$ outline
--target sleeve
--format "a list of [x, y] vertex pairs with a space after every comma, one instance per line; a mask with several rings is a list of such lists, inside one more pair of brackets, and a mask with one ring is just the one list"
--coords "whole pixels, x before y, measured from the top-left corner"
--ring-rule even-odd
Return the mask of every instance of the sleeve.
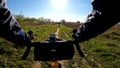
[[[92, 2], [93, 10], [91, 12], [88, 16], [86, 22], [82, 25], [80, 27], [77, 33], [79, 41], [85, 41], [91, 38], [95, 37], [104, 32], [111, 27], [120, 21], [120, 15], [119, 11], [120, 13], [119, 9], [114, 8], [117, 6], [120, 6], [120, 4], [117, 2], [112, 1], [114, 0], [110, 1], [112, 0], [107, 0], [108, 1], [104, 2], [105, 0], [95, 0]], [[108, 2], [109, 1], [111, 2]], [[110, 7], [112, 8], [109, 8]]]
[[23, 28], [22, 30], [20, 26], [14, 17], [12, 16], [10, 11], [6, 8], [0, 8], [0, 36], [4, 38], [9, 41], [19, 44], [24, 44], [29, 42], [29, 39], [27, 35], [23, 30]]

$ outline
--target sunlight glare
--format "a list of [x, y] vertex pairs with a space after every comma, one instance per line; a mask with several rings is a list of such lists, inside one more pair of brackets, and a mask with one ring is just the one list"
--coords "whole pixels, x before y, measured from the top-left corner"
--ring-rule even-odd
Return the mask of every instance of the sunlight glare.
[[65, 8], [67, 4], [67, 0], [51, 0], [51, 3], [54, 8], [61, 9]]

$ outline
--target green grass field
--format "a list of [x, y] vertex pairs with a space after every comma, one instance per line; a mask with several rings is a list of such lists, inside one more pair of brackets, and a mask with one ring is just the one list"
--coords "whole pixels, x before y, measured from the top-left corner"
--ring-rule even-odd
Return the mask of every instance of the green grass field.
[[[76, 67], [81, 68], [119, 68], [120, 66], [120, 47], [119, 49], [120, 45], [120, 33], [119, 29], [120, 25], [116, 24], [118, 25], [116, 25], [102, 34], [96, 37], [81, 43], [80, 42], [80, 47], [81, 45], [82, 49], [86, 56], [84, 57], [86, 58], [80, 58], [77, 52], [75, 52], [75, 55], [72, 60], [69, 60], [67, 64], [68, 64], [68, 67], [66, 68], [78, 68]], [[66, 32], [70, 30], [70, 29], [67, 30], [63, 32]], [[69, 33], [71, 32], [67, 33], [67, 34], [71, 34]]]
[[[85, 54], [85, 57], [83, 58], [81, 58], [76, 50], [75, 49], [75, 54], [73, 58], [69, 60], [66, 60], [65, 67], [68, 68], [120, 68], [120, 33], [119, 29], [120, 25], [115, 25], [115, 26], [108, 30], [104, 33], [96, 37], [81, 43], [80, 44], [81, 48]], [[24, 46], [18, 45], [10, 42], [2, 38], [0, 38], [0, 68], [30, 68], [30, 67], [33, 62], [33, 47], [28, 57], [27, 56], [27, 60], [22, 60], [20, 59], [24, 52], [26, 47]], [[47, 39], [49, 34], [55, 32], [58, 26], [59, 25], [53, 24], [48, 24], [50, 25], [45, 24], [41, 25], [42, 24], [27, 24], [21, 23], [22, 27], [26, 32], [30, 30], [32, 30], [33, 31], [35, 36], [35, 40], [32, 41], [34, 42], [38, 42]], [[67, 26], [63, 25], [60, 28], [60, 38], [64, 39], [65, 40], [71, 40], [72, 38], [72, 32], [73, 26], [72, 28], [68, 26], [68, 23]], [[44, 62], [41, 68], [45, 67], [45, 66]]]
[[[0, 38], [0, 68], [6, 67], [4, 68], [8, 67], [19, 68], [26, 68], [30, 67], [30, 66], [33, 61], [33, 48], [31, 51], [27, 59], [28, 60], [22, 60], [20, 59], [22, 56], [25, 50], [26, 46], [20, 45], [15, 44], [8, 41], [2, 38]], [[29, 25], [25, 25], [27, 26], [23, 26], [23, 28], [26, 32], [30, 30], [32, 30], [34, 32], [35, 40], [32, 41], [39, 42], [43, 40], [47, 39], [49, 34], [54, 32], [55, 30], [56, 32], [57, 26], [55, 25], [33, 25], [35, 26]]]

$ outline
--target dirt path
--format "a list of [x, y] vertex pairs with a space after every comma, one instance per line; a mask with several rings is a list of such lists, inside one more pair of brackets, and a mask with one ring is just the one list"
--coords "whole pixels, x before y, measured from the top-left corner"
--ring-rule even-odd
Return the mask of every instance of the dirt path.
[[[82, 63], [84, 67], [85, 65], [85, 68], [93, 68], [90, 64], [87, 58], [82, 58], [82, 60], [80, 60]], [[66, 68], [67, 64], [68, 63], [70, 62], [63, 60], [59, 62], [62, 64], [62, 68]], [[101, 63], [98, 62], [94, 60], [95, 64], [97, 64], [98, 68], [104, 68]], [[60, 29], [58, 27], [57, 30], [55, 33], [57, 38], [59, 38], [60, 35], [59, 34]], [[69, 39], [71, 39], [66, 32], [62, 31], [65, 36]], [[72, 64], [77, 68], [79, 67], [79, 65], [76, 61], [75, 64]], [[76, 57], [76, 56], [77, 55], [73, 56]], [[92, 58], [92, 60], [93, 60], [93, 59]]]
[[41, 68], [41, 64], [40, 61], [34, 61], [31, 65], [31, 67], [29, 68]]
[[57, 28], [57, 31], [55, 32], [56, 38], [59, 38], [59, 34], [60, 28]]
[[[80, 60], [82, 64], [82, 66], [85, 66], [87, 68], [92, 68], [92, 67], [89, 62], [87, 58], [83, 58]], [[35, 61], [31, 66], [30, 68], [41, 68], [41, 64], [40, 61]], [[67, 63], [69, 63], [69, 61], [64, 60], [62, 60], [58, 62], [61, 63], [62, 67], [62, 68], [66, 68], [67, 67]], [[59, 31], [60, 33], [60, 28], [57, 28], [56, 32], [53, 34], [56, 34], [56, 38], [60, 38]], [[105, 68], [102, 66], [103, 65], [98, 62], [94, 60], [95, 64], [97, 64], [98, 68]], [[74, 62], [74, 64], [71, 64], [77, 68], [79, 67], [79, 66], [78, 62]], [[62, 31], [65, 36], [70, 39], [70, 37], [63, 31]], [[76, 56], [77, 55], [73, 56], [76, 57]], [[74, 58], [73, 57], [73, 59], [74, 59]], [[92, 58], [92, 60], [93, 60], [93, 59]]]
[[[57, 28], [57, 30], [54, 34], [56, 35], [56, 38], [60, 38], [59, 31], [60, 33], [60, 28]], [[62, 60], [58, 62], [62, 65], [62, 68], [66, 68], [65, 65], [66, 61]]]
[[[41, 68], [41, 64], [40, 61], [35, 61], [31, 64], [30, 68]], [[60, 28], [57, 28], [56, 32], [53, 34], [56, 34], [56, 38], [59, 38], [59, 34]], [[64, 61], [60, 61], [61, 65], [62, 63], [62, 68], [66, 68], [64, 66]]]

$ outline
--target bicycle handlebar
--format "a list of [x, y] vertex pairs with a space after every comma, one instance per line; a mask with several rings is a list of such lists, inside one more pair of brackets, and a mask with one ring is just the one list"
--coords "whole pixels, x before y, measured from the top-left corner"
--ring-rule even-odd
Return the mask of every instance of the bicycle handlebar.
[[24, 61], [27, 57], [30, 51], [31, 47], [32, 47], [36, 48], [34, 50], [34, 60], [46, 61], [55, 60], [60, 60], [69, 59], [73, 57], [74, 53], [74, 47], [73, 46], [75, 43], [76, 47], [76, 48], [78, 52], [81, 57], [84, 57], [84, 54], [80, 48], [79, 43], [74, 42], [76, 41], [66, 40], [59, 39], [49, 38], [51, 39], [40, 42], [34, 42], [27, 46], [27, 48], [23, 56], [22, 55], [22, 59], [24, 59]]

